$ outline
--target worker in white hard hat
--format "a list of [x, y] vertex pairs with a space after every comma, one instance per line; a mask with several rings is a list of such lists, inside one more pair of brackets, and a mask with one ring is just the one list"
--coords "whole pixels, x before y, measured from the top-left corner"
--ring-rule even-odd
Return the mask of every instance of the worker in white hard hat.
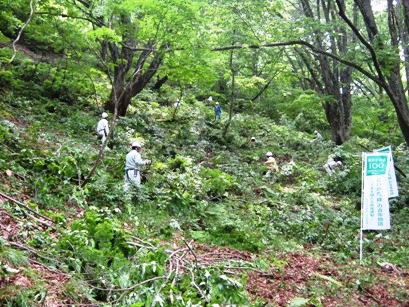
[[216, 102], [215, 105], [214, 109], [215, 113], [215, 119], [219, 119], [221, 118], [221, 114], [222, 112], [221, 107], [220, 107], [218, 102]]
[[323, 167], [327, 173], [331, 176], [334, 172], [336, 168], [340, 168], [342, 166], [342, 162], [340, 161], [329, 160]]
[[274, 171], [277, 172], [279, 171], [276, 161], [273, 156], [272, 152], [267, 152], [266, 155], [267, 160], [263, 163], [265, 163], [267, 167], [267, 172], [265, 176], [266, 177], [270, 177], [271, 175]]
[[125, 178], [124, 176], [125, 184], [125, 191], [127, 191], [131, 185], [136, 186], [134, 187], [139, 187], [141, 182], [140, 170], [142, 166], [147, 164], [151, 164], [151, 160], [142, 160], [140, 152], [141, 150], [141, 146], [139, 142], [132, 142], [132, 150], [128, 153], [126, 157], [125, 168]]
[[106, 112], [103, 112], [101, 116], [102, 117], [100, 121], [99, 121], [97, 125], [97, 129], [98, 137], [101, 138], [102, 142], [102, 145], [105, 141], [105, 140], [109, 133], [109, 127], [107, 119], [108, 115]]
[[317, 137], [313, 140], [316, 141], [322, 141], [323, 139], [322, 135], [316, 130], [315, 129], [314, 133], [316, 136]]
[[180, 100], [178, 100], [174, 103], [174, 107], [176, 108], [180, 108], [181, 104]]
[[247, 141], [248, 145], [248, 147], [249, 145], [251, 149], [252, 148], [256, 147], [258, 142], [254, 136], [253, 136]]

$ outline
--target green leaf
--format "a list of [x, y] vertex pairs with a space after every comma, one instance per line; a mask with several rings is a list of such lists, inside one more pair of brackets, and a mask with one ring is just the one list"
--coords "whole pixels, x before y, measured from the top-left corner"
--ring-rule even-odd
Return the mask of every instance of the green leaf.
[[334, 284], [340, 287], [343, 287], [343, 284], [336, 280], [328, 276], [319, 274], [317, 273], [312, 274], [315, 275], [315, 276], [325, 280], [329, 281]]
[[289, 301], [288, 306], [293, 307], [297, 307], [306, 306], [306, 305], [309, 301], [309, 299], [307, 299], [300, 297], [295, 297]]

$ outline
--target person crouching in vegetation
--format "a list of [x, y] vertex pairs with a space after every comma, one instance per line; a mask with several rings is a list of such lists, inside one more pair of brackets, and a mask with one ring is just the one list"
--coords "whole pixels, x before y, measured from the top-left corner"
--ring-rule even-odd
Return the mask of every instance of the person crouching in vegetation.
[[132, 142], [132, 150], [128, 153], [126, 157], [125, 168], [125, 179], [124, 177], [125, 183], [124, 190], [127, 191], [129, 190], [130, 186], [134, 186], [138, 188], [140, 187], [141, 179], [140, 172], [140, 168], [144, 165], [151, 164], [151, 160], [142, 160], [140, 152], [141, 150], [141, 145], [137, 142]]
[[337, 161], [331, 160], [332, 161], [328, 161], [324, 166], [325, 171], [331, 176], [335, 171], [335, 169], [340, 167], [342, 166], [342, 162], [341, 161]]
[[316, 130], [315, 129], [314, 133], [316, 136], [316, 138], [312, 141], [315, 142], [322, 142], [323, 140], [323, 138], [321, 134]]
[[109, 133], [109, 127], [107, 119], [108, 115], [106, 112], [103, 112], [101, 116], [103, 118], [98, 122], [97, 126], [97, 130], [98, 136], [102, 141], [102, 145], [105, 141], [105, 140]]
[[267, 172], [265, 176], [266, 177], [270, 177], [273, 173], [274, 172], [278, 172], [279, 170], [276, 161], [273, 156], [272, 152], [267, 152], [266, 155], [267, 160], [263, 163], [265, 163], [267, 167]]

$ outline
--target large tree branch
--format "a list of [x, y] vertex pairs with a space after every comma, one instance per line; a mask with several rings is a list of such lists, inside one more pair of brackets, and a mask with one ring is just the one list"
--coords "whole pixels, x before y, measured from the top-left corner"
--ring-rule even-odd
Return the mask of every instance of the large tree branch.
[[262, 88], [251, 100], [252, 101], [254, 101], [261, 96], [261, 95], [268, 87], [271, 83], [273, 81], [274, 77], [270, 79]]
[[315, 46], [305, 41], [301, 40], [296, 40], [294, 41], [282, 42], [262, 44], [260, 45], [236, 45], [217, 47], [210, 50], [215, 51], [222, 51], [236, 49], [257, 49], [273, 47], [284, 46], [290, 46], [301, 45], [309, 48], [312, 52], [324, 55], [329, 57], [341, 63], [356, 69], [356, 70], [360, 72], [367, 77], [375, 82], [379, 85], [383, 87], [385, 86], [385, 80], [377, 77], [366, 70], [357, 64], [350, 61], [344, 59], [339, 56], [335, 55], [331, 53], [315, 47]]
[[35, 12], [35, 15], [44, 15], [60, 17], [65, 18], [75, 19], [84, 20], [97, 25], [101, 27], [106, 25], [103, 23], [97, 19], [91, 18], [91, 17], [73, 16], [65, 14], [60, 13], [44, 12]]
[[337, 5], [339, 10], [339, 16], [345, 21], [356, 36], [360, 41], [367, 49], [370, 53], [372, 60], [373, 63], [377, 72], [379, 80], [384, 86], [386, 82], [379, 63], [374, 49], [372, 47], [370, 43], [362, 36], [360, 32], [348, 17], [346, 16], [345, 11], [340, 2], [340, 0], [336, 0]]
[[[36, 12], [33, 14], [38, 15], [44, 15], [61, 17], [66, 18], [77, 19], [87, 21], [99, 27], [107, 27], [105, 23], [100, 19], [98, 18], [90, 17], [74, 16], [60, 13], [42, 12]], [[127, 49], [131, 51], [153, 51], [153, 46], [152, 48], [140, 47], [133, 47], [121, 42], [120, 41], [120, 45]]]
[[16, 45], [20, 38], [24, 30], [28, 25], [32, 19], [33, 16], [35, 12], [35, 10], [37, 3], [36, 1], [31, 0], [30, 3], [30, 12], [29, 16], [27, 20], [24, 24], [20, 29], [16, 38], [13, 42], [12, 44], [13, 50], [13, 55], [8, 63], [9, 64], [11, 64], [14, 60], [16, 56], [17, 52]]

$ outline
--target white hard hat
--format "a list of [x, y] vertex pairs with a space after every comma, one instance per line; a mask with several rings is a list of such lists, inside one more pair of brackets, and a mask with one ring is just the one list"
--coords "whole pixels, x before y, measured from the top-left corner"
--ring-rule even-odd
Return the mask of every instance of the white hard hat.
[[317, 131], [316, 129], [314, 132], [315, 134], [319, 132]]
[[218, 101], [217, 103], [216, 101], [216, 105], [219, 105]]
[[251, 139], [249, 140], [254, 141], [257, 139], [254, 137], [255, 136], [251, 137]]
[[342, 166], [342, 162], [341, 161], [337, 161], [336, 164], [338, 166]]
[[136, 147], [140, 148], [141, 146], [139, 142], [133, 142], [132, 145], [132, 147]]
[[101, 116], [103, 117], [101, 118], [107, 118], [108, 116], [109, 115], [105, 112], [103, 112]]
[[268, 152], [267, 151], [266, 156], [271, 157], [269, 156], [273, 156], [272, 152]]

